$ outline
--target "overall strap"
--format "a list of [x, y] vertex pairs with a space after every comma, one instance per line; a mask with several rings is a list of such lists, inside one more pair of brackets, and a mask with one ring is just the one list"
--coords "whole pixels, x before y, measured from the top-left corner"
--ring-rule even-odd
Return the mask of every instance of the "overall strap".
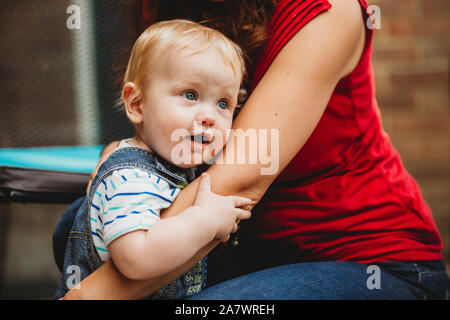
[[133, 147], [124, 147], [113, 152], [110, 156], [100, 167], [95, 177], [89, 192], [89, 199], [92, 199], [94, 193], [98, 186], [104, 178], [111, 174], [116, 170], [131, 168], [138, 168], [152, 173], [164, 179], [170, 186], [182, 189], [190, 182], [194, 179], [193, 174], [188, 170], [177, 167], [165, 161], [158, 156], [141, 148]]

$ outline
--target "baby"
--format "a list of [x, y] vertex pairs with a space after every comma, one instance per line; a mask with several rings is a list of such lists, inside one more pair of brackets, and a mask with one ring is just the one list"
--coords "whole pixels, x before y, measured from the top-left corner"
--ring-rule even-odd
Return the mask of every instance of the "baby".
[[[187, 20], [171, 20], [156, 23], [143, 32], [133, 47], [125, 75], [122, 93], [122, 101], [128, 118], [136, 127], [135, 137], [121, 141], [118, 147], [100, 167], [90, 188], [88, 196], [77, 214], [66, 249], [63, 276], [55, 298], [61, 297], [106, 261], [111, 258], [119, 271], [128, 278], [142, 280], [161, 276], [179, 267], [189, 260], [203, 247], [214, 239], [227, 241], [231, 233], [236, 231], [238, 221], [250, 218], [250, 212], [241, 208], [251, 203], [250, 199], [234, 196], [221, 196], [211, 192], [208, 173], [202, 174], [194, 205], [175, 216], [160, 220], [160, 213], [172, 203], [182, 188], [195, 178], [195, 166], [212, 160], [226, 143], [228, 130], [231, 126], [241, 83], [245, 70], [241, 48], [217, 31]], [[206, 259], [204, 258], [192, 269], [178, 279], [156, 292], [151, 298], [169, 299], [186, 297], [199, 291], [206, 283]]]

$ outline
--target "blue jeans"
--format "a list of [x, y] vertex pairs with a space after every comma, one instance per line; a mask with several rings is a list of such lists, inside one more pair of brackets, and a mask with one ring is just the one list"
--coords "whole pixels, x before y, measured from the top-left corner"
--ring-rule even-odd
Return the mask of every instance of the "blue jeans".
[[391, 299], [398, 300], [421, 299], [444, 299], [449, 300], [450, 290], [450, 282], [442, 261], [429, 261], [411, 262], [379, 262], [368, 265], [352, 262], [318, 262], [293, 264], [275, 267], [252, 273], [216, 284], [189, 298], [191, 300], [331, 300]]
[[81, 197], [72, 203], [66, 210], [61, 217], [55, 229], [53, 236], [53, 250], [54, 258], [60, 272], [63, 272], [64, 259], [65, 251], [68, 240], [69, 234], [75, 219], [77, 211], [85, 199], [87, 197]]
[[[235, 275], [239, 273], [228, 260], [226, 255], [219, 254], [215, 258], [213, 254], [210, 260], [209, 269], [215, 278], [213, 284], [195, 295], [188, 298], [192, 300], [213, 300], [217, 299], [232, 300], [262, 300], [266, 299], [279, 300], [312, 300], [327, 299], [331, 300], [350, 299], [393, 299], [397, 300], [416, 299], [449, 299], [450, 293], [450, 281], [442, 261], [393, 262], [379, 262], [367, 265], [353, 262], [317, 262], [292, 264], [269, 268], [224, 281], [226, 272]], [[54, 253], [56, 262], [62, 267], [65, 248], [65, 244], [77, 211], [84, 198], [77, 201], [65, 211], [54, 233]]]

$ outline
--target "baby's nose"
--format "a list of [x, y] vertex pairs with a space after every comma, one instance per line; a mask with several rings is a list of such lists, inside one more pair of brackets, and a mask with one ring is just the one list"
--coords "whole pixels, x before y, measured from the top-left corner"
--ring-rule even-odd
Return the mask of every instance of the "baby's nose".
[[202, 108], [197, 112], [197, 113], [194, 120], [203, 126], [208, 127], [213, 126], [215, 123], [215, 114], [213, 109], [207, 106]]

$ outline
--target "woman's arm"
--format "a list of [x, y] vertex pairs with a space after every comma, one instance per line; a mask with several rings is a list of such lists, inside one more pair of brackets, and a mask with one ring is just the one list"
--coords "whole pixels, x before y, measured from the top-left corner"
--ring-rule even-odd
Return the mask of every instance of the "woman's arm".
[[[356, 66], [362, 54], [365, 38], [365, 33], [361, 10], [357, 0], [332, 0], [333, 8], [317, 17], [300, 30], [285, 46], [275, 59], [249, 98], [233, 125], [234, 129], [275, 129], [279, 131], [278, 171], [271, 175], [261, 175], [261, 168], [266, 167], [259, 162], [255, 164], [214, 164], [208, 169], [211, 179], [211, 190], [215, 193], [223, 195], [236, 195], [246, 197], [258, 202], [276, 177], [287, 165], [308, 139], [321, 117], [335, 87], [339, 80], [351, 72]], [[176, 270], [162, 277], [143, 282], [131, 281], [120, 274], [110, 261], [106, 263], [81, 283], [81, 290], [71, 290], [66, 298], [134, 299], [144, 297], [187, 271], [202, 257], [217, 245], [216, 241], [204, 247], [187, 263]], [[198, 184], [197, 178], [179, 194], [174, 202], [164, 213], [168, 216], [172, 216], [193, 205]], [[224, 158], [236, 146], [231, 137], [224, 150]], [[270, 138], [267, 149], [270, 150]]]

